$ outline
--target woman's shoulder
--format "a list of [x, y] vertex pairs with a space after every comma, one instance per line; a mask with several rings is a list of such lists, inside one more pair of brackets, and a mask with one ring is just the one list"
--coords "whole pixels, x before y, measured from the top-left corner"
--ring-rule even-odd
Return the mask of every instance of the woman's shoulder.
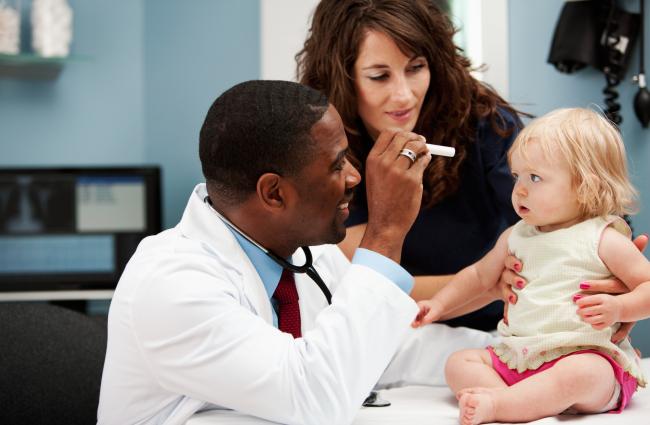
[[494, 112], [481, 118], [478, 125], [479, 131], [482, 130], [496, 133], [495, 125], [501, 130], [507, 132], [511, 130], [517, 131], [524, 126], [523, 125], [518, 113], [513, 109], [502, 106], [498, 106]]
[[502, 105], [497, 107], [497, 113], [502, 116], [504, 120], [505, 120], [513, 125], [520, 125], [521, 121], [519, 117], [519, 114], [515, 111], [513, 107], [507, 104], [508, 107]]
[[481, 118], [478, 124], [476, 136], [476, 140], [479, 146], [482, 151], [495, 151], [502, 152], [508, 150], [517, 136], [523, 125], [517, 113], [504, 107], [499, 107], [494, 114]]

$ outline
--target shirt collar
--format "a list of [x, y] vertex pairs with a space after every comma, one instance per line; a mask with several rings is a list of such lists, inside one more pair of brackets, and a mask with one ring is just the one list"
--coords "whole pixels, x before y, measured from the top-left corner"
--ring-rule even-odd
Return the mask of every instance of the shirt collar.
[[229, 226], [226, 226], [233, 234], [258, 273], [262, 281], [269, 298], [271, 298], [277, 287], [282, 273], [283, 268], [267, 255], [259, 248], [253, 244]]

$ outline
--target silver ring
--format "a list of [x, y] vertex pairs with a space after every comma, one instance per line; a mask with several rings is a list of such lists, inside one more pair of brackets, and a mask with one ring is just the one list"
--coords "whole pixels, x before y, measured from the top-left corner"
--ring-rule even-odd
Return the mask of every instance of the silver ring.
[[408, 149], [405, 148], [400, 151], [399, 155], [406, 157], [411, 161], [411, 165], [415, 163], [417, 156], [415, 152], [409, 149]]

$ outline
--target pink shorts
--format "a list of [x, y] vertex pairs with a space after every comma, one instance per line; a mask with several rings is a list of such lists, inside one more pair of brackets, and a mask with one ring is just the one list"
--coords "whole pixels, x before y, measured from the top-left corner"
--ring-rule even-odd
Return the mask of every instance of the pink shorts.
[[561, 357], [549, 362], [544, 363], [538, 368], [534, 370], [527, 370], [521, 373], [509, 368], [494, 352], [492, 347], [487, 347], [492, 360], [493, 367], [509, 387], [520, 381], [552, 367], [561, 359], [568, 356], [587, 353], [591, 353], [596, 354], [604, 358], [609, 362], [613, 369], [615, 377], [620, 386], [620, 395], [617, 407], [609, 411], [611, 413], [620, 413], [628, 404], [637, 387], [637, 380], [627, 372], [611, 357], [601, 352], [594, 350], [585, 350], [577, 351]]

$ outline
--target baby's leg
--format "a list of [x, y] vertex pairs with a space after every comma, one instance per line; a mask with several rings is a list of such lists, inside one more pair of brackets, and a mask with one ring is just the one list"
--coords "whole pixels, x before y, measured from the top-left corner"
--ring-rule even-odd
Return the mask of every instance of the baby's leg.
[[446, 381], [451, 390], [455, 393], [465, 388], [476, 387], [502, 388], [507, 386], [500, 376], [493, 368], [491, 357], [488, 350], [484, 349], [472, 349], [470, 350], [464, 350], [453, 353], [448, 359], [445, 368]]
[[600, 412], [610, 400], [615, 390], [616, 381], [612, 367], [607, 360], [596, 354], [585, 353], [566, 357], [560, 360], [552, 367], [506, 388], [485, 388], [467, 389], [460, 392], [459, 406], [460, 410], [460, 420], [463, 425], [472, 425], [494, 421], [509, 422], [521, 422], [531, 421], [558, 414], [571, 407], [582, 413]]

